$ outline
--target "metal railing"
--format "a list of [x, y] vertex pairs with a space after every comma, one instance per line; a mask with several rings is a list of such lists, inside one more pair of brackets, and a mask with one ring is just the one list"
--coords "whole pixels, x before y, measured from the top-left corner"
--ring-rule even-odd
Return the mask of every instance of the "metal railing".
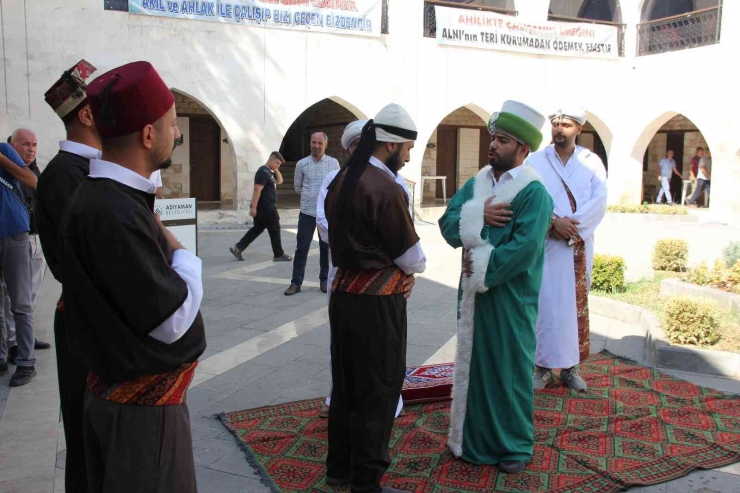
[[424, 1], [424, 28], [423, 37], [436, 38], [436, 21], [435, 6], [442, 6], [462, 9], [493, 12], [511, 16], [518, 16], [518, 11], [514, 10], [476, 5], [465, 5], [457, 3], [449, 2], [442, 0], [437, 0], [433, 1]]
[[689, 13], [638, 24], [637, 29], [637, 55], [641, 56], [680, 50], [720, 43], [722, 6], [712, 8], [700, 10]]
[[589, 19], [580, 18], [550, 14], [548, 17], [548, 21], [565, 22], [572, 22], [598, 24], [607, 25], [617, 27], [618, 31], [618, 53], [620, 57], [625, 57], [625, 42], [626, 24], [613, 22]]

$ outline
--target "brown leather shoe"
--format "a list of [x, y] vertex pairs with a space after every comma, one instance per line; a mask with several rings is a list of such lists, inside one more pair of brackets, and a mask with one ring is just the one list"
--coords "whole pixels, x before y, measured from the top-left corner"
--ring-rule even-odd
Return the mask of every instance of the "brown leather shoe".
[[291, 284], [286, 290], [283, 295], [290, 296], [291, 296], [301, 292], [301, 287], [297, 285], [293, 284]]
[[320, 418], [324, 419], [328, 419], [330, 410], [330, 407], [324, 403], [322, 403], [319, 415]]

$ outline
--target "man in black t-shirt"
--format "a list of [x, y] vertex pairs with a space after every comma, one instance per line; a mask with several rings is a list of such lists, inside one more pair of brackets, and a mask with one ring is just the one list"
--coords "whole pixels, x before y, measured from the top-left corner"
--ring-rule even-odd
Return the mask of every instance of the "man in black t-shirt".
[[293, 257], [284, 253], [281, 243], [280, 219], [277, 209], [277, 198], [276, 185], [284, 183], [279, 168], [285, 160], [279, 152], [272, 152], [266, 164], [258, 169], [255, 175], [255, 183], [250, 214], [254, 219], [254, 225], [235, 246], [228, 248], [237, 260], [243, 261], [242, 252], [266, 229], [268, 230], [274, 255], [273, 261], [291, 261]]

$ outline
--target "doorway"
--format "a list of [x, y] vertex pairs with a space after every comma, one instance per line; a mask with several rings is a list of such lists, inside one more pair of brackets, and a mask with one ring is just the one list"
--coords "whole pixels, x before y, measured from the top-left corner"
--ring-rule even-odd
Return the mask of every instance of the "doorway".
[[190, 116], [190, 184], [191, 196], [196, 198], [200, 202], [220, 202], [220, 171], [221, 133], [219, 125], [212, 117], [204, 115]]

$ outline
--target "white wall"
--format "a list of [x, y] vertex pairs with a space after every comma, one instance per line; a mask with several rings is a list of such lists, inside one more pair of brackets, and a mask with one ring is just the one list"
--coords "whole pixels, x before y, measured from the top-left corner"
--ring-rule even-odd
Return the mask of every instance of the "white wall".
[[[520, 99], [546, 113], [563, 101], [578, 100], [609, 131], [609, 201], [638, 203], [642, 188], [642, 155], [657, 128], [679, 112], [696, 124], [715, 152], [712, 210], [722, 220], [730, 220], [733, 209], [740, 209], [739, 178], [734, 170], [740, 132], [740, 98], [735, 97], [737, 76], [734, 62], [740, 43], [740, 2], [725, 1], [721, 44], [646, 57], [634, 57], [636, 24], [640, 18], [641, 0], [621, 0], [622, 18], [628, 24], [627, 57], [615, 61], [519, 54], [438, 45], [434, 39], [422, 38], [423, 2], [406, 0], [389, 2], [390, 34], [377, 39], [138, 16], [103, 10], [103, 0], [27, 0], [23, 2], [3, 2], [5, 54], [0, 83], [0, 135], [6, 135], [19, 124], [33, 127], [41, 138], [39, 154], [41, 162], [50, 159], [63, 135], [62, 125], [43, 101], [43, 94], [65, 69], [84, 57], [103, 72], [121, 64], [141, 59], [152, 61], [170, 87], [182, 90], [207, 106], [220, 121], [234, 146], [237, 207], [244, 209], [251, 194], [253, 175], [269, 152], [278, 147], [292, 121], [312, 104], [326, 97], [346, 101], [370, 117], [390, 101], [401, 103], [413, 116], [419, 129], [419, 143], [426, 143], [441, 120], [452, 111], [467, 104], [488, 113], [498, 110], [505, 99]], [[527, 20], [546, 20], [548, 1], [519, 0], [516, 6]], [[423, 150], [419, 144], [403, 173], [420, 185]], [[688, 84], [685, 76], [702, 68], [698, 84]], [[27, 23], [29, 54], [25, 49]]]

